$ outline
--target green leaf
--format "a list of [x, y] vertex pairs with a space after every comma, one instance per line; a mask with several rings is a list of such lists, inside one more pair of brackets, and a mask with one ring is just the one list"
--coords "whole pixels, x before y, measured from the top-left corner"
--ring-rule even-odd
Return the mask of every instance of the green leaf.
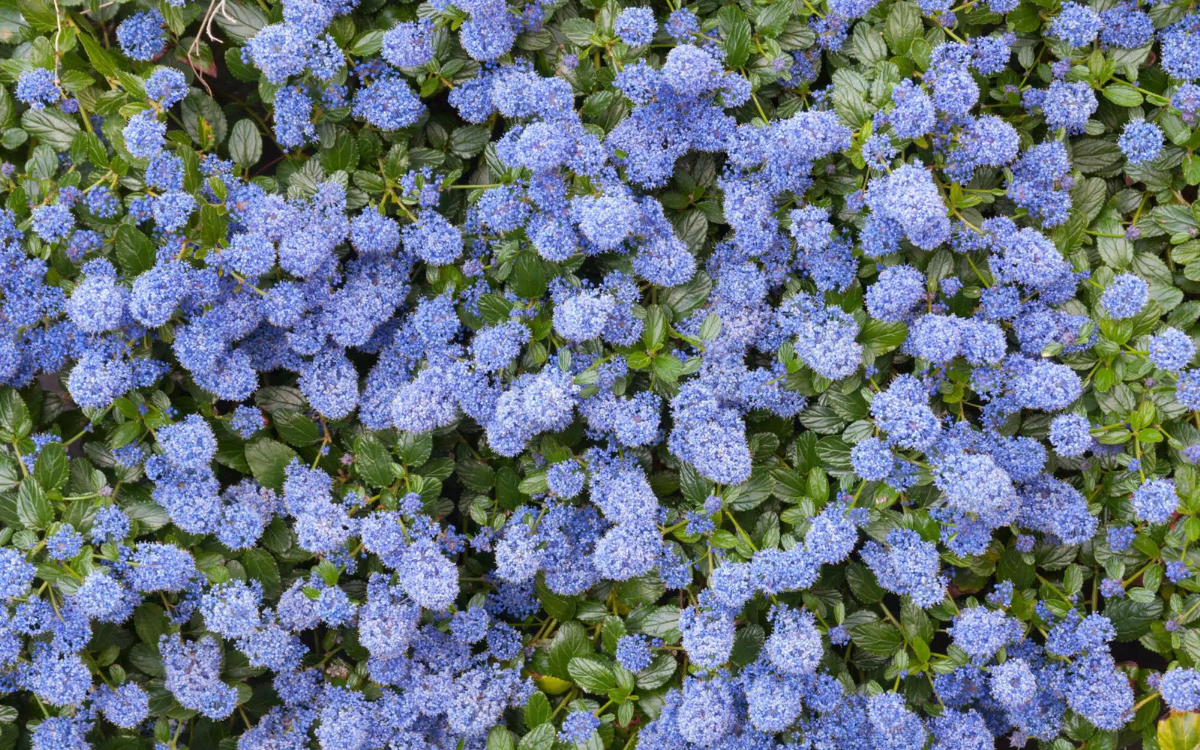
[[419, 434], [401, 432], [397, 440], [397, 455], [403, 463], [409, 466], [419, 466], [428, 461], [432, 451], [432, 434], [427, 432]]
[[1194, 750], [1200, 746], [1200, 714], [1193, 712], [1180, 712], [1172, 711], [1167, 718], [1160, 721], [1157, 726], [1156, 735], [1160, 750]]
[[273, 599], [282, 593], [281, 576], [278, 566], [273, 556], [266, 550], [254, 548], [246, 551], [241, 558], [242, 563], [249, 577], [260, 582], [263, 586], [264, 596], [268, 599]]
[[853, 626], [849, 629], [852, 640], [854, 644], [873, 654], [880, 656], [891, 656], [899, 650], [903, 643], [903, 636], [897, 628], [889, 623], [880, 621], [873, 621]]
[[286, 386], [267, 386], [258, 390], [255, 395], [255, 403], [274, 418], [279, 413], [290, 411], [305, 411], [309, 407], [302, 392], [295, 388]]
[[488, 492], [495, 484], [495, 470], [483, 462], [468, 458], [458, 462], [455, 467], [455, 471], [460, 480], [469, 488], [481, 492]]
[[26, 437], [32, 432], [33, 425], [28, 408], [16, 390], [6, 387], [0, 390], [0, 441], [7, 443], [13, 443]]
[[520, 481], [518, 488], [522, 493], [527, 495], [544, 494], [549, 491], [547, 475], [545, 471], [536, 471]]
[[320, 163], [326, 173], [330, 174], [340, 171], [350, 172], [358, 165], [359, 155], [354, 137], [347, 132], [339, 132], [332, 146], [322, 150], [320, 156]]
[[58, 157], [52, 148], [44, 145], [39, 145], [34, 149], [30, 159], [26, 163], [26, 170], [35, 180], [46, 180], [51, 178], [58, 172], [59, 164]]
[[117, 499], [123, 511], [133, 520], [152, 531], [161, 528], [171, 522], [170, 517], [162, 507], [153, 502], [148, 488], [132, 485], [121, 485], [117, 492]]
[[359, 475], [370, 486], [380, 488], [390, 486], [395, 479], [395, 475], [392, 458], [381, 441], [372, 434], [364, 434], [357, 437], [354, 442], [355, 469]]
[[7, 454], [0, 454], [0, 492], [4, 492], [15, 488], [19, 483], [21, 479], [21, 474], [15, 459]]
[[350, 48], [350, 53], [358, 57], [368, 57], [376, 54], [381, 50], [382, 46], [384, 33], [379, 30], [368, 30], [360, 34], [353, 42]]
[[1101, 172], [1117, 164], [1123, 157], [1115, 142], [1096, 138], [1085, 138], [1071, 143], [1071, 161], [1075, 167], [1086, 174]]
[[542, 692], [538, 691], [532, 694], [524, 709], [524, 716], [527, 727], [535, 727], [549, 721], [552, 715], [552, 708], [548, 699]]
[[678, 666], [675, 658], [668, 654], [658, 654], [646, 668], [636, 674], [636, 685], [641, 690], [654, 690], [667, 683], [674, 674]]
[[512, 733], [505, 726], [495, 726], [490, 730], [487, 740], [486, 750], [514, 750], [515, 744]]
[[228, 145], [230, 156], [238, 167], [247, 168], [257, 163], [261, 157], [263, 148], [262, 137], [255, 123], [248, 118], [237, 121], [231, 130]]
[[855, 24], [850, 43], [846, 51], [861, 62], [867, 65], [874, 65], [885, 61], [888, 54], [888, 46], [880, 33], [868, 24]]
[[667, 332], [667, 321], [663, 306], [655, 304], [648, 307], [641, 338], [645, 345], [648, 352], [657, 352], [666, 340]]
[[578, 621], [573, 620], [562, 624], [556, 632], [549, 649], [547, 673], [560, 679], [566, 680], [570, 679], [569, 664], [573, 658], [591, 653], [591, 643], [586, 630]]
[[28, 135], [50, 146], [55, 150], [61, 152], [66, 151], [70, 148], [75, 137], [82, 130], [75, 119], [63, 113], [56, 108], [46, 108], [39, 110], [28, 109], [22, 116], [22, 127]]
[[668, 383], [675, 383], [683, 373], [683, 364], [672, 354], [662, 354], [651, 360], [651, 366], [655, 375]]
[[118, 263], [128, 276], [135, 277], [153, 267], [155, 260], [155, 247], [153, 241], [131, 224], [122, 224], [117, 231], [115, 241], [116, 254]]
[[665, 592], [664, 586], [658, 574], [652, 573], [634, 577], [616, 584], [616, 593], [619, 600], [628, 606], [633, 607], [644, 604], [650, 604], [660, 599]]
[[543, 607], [550, 616], [560, 621], [569, 621], [574, 615], [578, 604], [574, 597], [565, 596], [555, 593], [546, 586], [540, 574], [535, 583], [535, 589], [537, 596]]
[[40, 485], [49, 490], [57, 490], [62, 488], [65, 484], [69, 475], [69, 470], [67, 454], [61, 442], [52, 442], [43, 447], [35, 463], [33, 475]]
[[480, 315], [486, 321], [493, 324], [504, 322], [509, 319], [509, 314], [513, 307], [512, 303], [503, 297], [497, 294], [488, 293], [481, 296], [479, 302]]
[[501, 508], [508, 510], [515, 509], [522, 501], [522, 496], [519, 490], [519, 479], [511, 467], [503, 467], [496, 474], [496, 499]]
[[556, 730], [552, 724], [543, 724], [536, 727], [522, 738], [518, 745], [518, 750], [552, 750], [556, 734]]
[[1105, 87], [1102, 92], [1104, 97], [1115, 104], [1122, 107], [1134, 107], [1139, 106], [1143, 103], [1143, 98], [1140, 92], [1127, 84], [1116, 82]]
[[913, 42], [920, 34], [922, 29], [921, 14], [913, 4], [906, 2], [897, 2], [891, 7], [883, 33], [884, 37], [892, 51], [899, 55], [907, 54]]
[[746, 666], [756, 659], [765, 641], [765, 632], [762, 627], [756, 624], [740, 627], [736, 632], [734, 643], [731, 655], [731, 661], [738, 666]]
[[93, 67], [106, 78], [114, 78], [119, 69], [116, 59], [95, 40], [89, 34], [85, 33], [78, 37]]
[[780, 34], [793, 12], [793, 4], [788, 0], [781, 0], [774, 4], [762, 8], [755, 19], [755, 25], [761, 35], [768, 37], [774, 37]]
[[584, 47], [589, 46], [593, 34], [595, 30], [595, 26], [594, 22], [588, 19], [580, 17], [577, 17], [564, 20], [559, 28], [569, 41], [579, 46]]
[[226, 48], [224, 58], [227, 68], [235, 79], [241, 81], [250, 83], [259, 81], [260, 74], [258, 70], [245, 62], [242, 57], [242, 50], [237, 47], [231, 46]]
[[615, 615], [610, 615], [604, 618], [601, 636], [601, 642], [605, 653], [611, 656], [615, 654], [616, 647], [621, 637], [625, 636], [628, 632], [622, 619]]
[[1118, 641], [1133, 641], [1149, 632], [1151, 624], [1161, 616], [1163, 608], [1163, 600], [1155, 598], [1149, 601], [1138, 601], [1131, 597], [1108, 600], [1102, 613], [1111, 620], [1116, 632]]
[[449, 148], [452, 153], [461, 158], [466, 159], [473, 158], [482, 152], [491, 139], [491, 130], [478, 125], [470, 125], [456, 128], [451, 134], [449, 142]]
[[539, 299], [546, 291], [548, 287], [545, 271], [541, 261], [535, 253], [525, 251], [519, 255], [513, 263], [513, 267], [511, 279], [514, 292], [519, 296], [526, 299]]
[[603, 694], [617, 685], [616, 679], [609, 664], [599, 657], [595, 656], [583, 656], [572, 658], [569, 663], [568, 670], [571, 680], [588, 692], [595, 694]]
[[53, 509], [42, 488], [32, 476], [27, 476], [22, 481], [18, 489], [17, 498], [17, 510], [22, 523], [25, 527], [36, 530], [46, 529], [54, 519]]
[[929, 646], [922, 637], [918, 636], [911, 640], [913, 651], [920, 663], [925, 663], [929, 660], [931, 652]]
[[266, 437], [258, 437], [245, 445], [245, 457], [253, 475], [262, 485], [278, 491], [282, 488], [285, 467], [293, 460], [298, 460], [298, 455], [293, 449], [282, 443]]
[[264, 12], [252, 3], [232, 2], [227, 0], [221, 12], [214, 16], [217, 23], [234, 43], [242, 43], [254, 36], [267, 24], [268, 20]]
[[882, 600], [886, 592], [879, 585], [873, 573], [863, 565], [853, 562], [847, 565], [846, 572], [846, 579], [852, 594], [864, 604], [873, 604]]
[[685, 498], [691, 503], [698, 506], [703, 504], [712, 493], [713, 489], [713, 483], [698, 473], [692, 465], [684, 463], [680, 469], [680, 489]]
[[886, 322], [871, 318], [863, 327], [860, 336], [861, 343], [875, 355], [880, 356], [896, 349], [907, 339], [907, 326], [902, 322]]
[[0, 140], [0, 145], [9, 150], [14, 150], [24, 144], [28, 139], [28, 134], [22, 128], [16, 127], [5, 129]]
[[309, 445], [319, 440], [321, 436], [320, 426], [304, 412], [287, 410], [274, 413], [271, 418], [271, 422], [276, 432], [283, 441], [296, 447], [301, 447]]
[[729, 25], [723, 44], [726, 55], [725, 63], [727, 68], [734, 69], [744, 66], [751, 50], [751, 42], [752, 32], [749, 22], [739, 13], [737, 18]]
[[146, 602], [139, 606], [134, 613], [133, 623], [134, 631], [140, 640], [145, 644], [156, 647], [159, 639], [163, 635], [169, 630], [170, 624], [162, 607], [152, 602]]
[[673, 633], [678, 638], [678, 624], [680, 611], [679, 607], [671, 605], [661, 605], [635, 609], [626, 619], [626, 626], [630, 632], [643, 634], [659, 638], [670, 639]]
[[200, 206], [200, 242], [202, 246], [208, 248], [215, 247], [228, 236], [228, 225], [221, 209], [217, 206], [205, 203]]
[[228, 128], [227, 120], [221, 108], [213, 98], [193, 89], [179, 107], [185, 130], [196, 144], [204, 148], [224, 142]]

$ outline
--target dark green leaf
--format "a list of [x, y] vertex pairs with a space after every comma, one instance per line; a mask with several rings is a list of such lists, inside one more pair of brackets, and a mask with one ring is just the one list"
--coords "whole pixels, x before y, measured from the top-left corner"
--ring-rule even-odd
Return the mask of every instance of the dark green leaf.
[[667, 683], [674, 674], [677, 668], [677, 662], [673, 656], [666, 654], [657, 654], [648, 666], [636, 675], [636, 685], [641, 690], [654, 690]]
[[237, 167], [248, 168], [257, 163], [261, 157], [262, 151], [262, 137], [255, 123], [249, 119], [241, 119], [231, 129], [228, 146], [230, 155]]
[[479, 125], [471, 125], [457, 128], [450, 134], [449, 147], [452, 153], [464, 159], [472, 158], [480, 154], [491, 139], [491, 131]]
[[32, 420], [28, 409], [18, 392], [13, 388], [0, 388], [0, 441], [7, 443], [13, 443], [26, 437], [32, 432], [33, 426]]
[[74, 138], [80, 131], [80, 127], [75, 119], [63, 113], [56, 108], [47, 108], [38, 110], [31, 109], [26, 111], [22, 116], [22, 127], [29, 136], [52, 147], [57, 152], [67, 151], [71, 146]]
[[279, 596], [282, 591], [280, 571], [275, 560], [268, 551], [260, 549], [250, 549], [245, 552], [241, 559], [249, 577], [260, 582], [263, 587], [264, 596], [269, 600]]
[[19, 486], [17, 494], [17, 511], [23, 525], [31, 529], [42, 530], [47, 528], [54, 519], [53, 509], [42, 488], [32, 476], [24, 478]]
[[279, 437], [289, 444], [298, 447], [310, 445], [318, 441], [321, 436], [320, 426], [304, 412], [287, 410], [275, 412], [271, 417], [271, 421]]
[[57, 490], [62, 488], [65, 484], [69, 475], [69, 469], [67, 455], [65, 450], [60, 442], [52, 442], [43, 447], [36, 460], [33, 474], [41, 486], [48, 490]]
[[153, 242], [144, 234], [131, 224], [122, 224], [117, 230], [115, 242], [117, 260], [122, 269], [131, 277], [135, 277], [153, 267], [155, 260], [155, 247]]
[[1160, 598], [1147, 601], [1138, 601], [1131, 597], [1115, 599], [1109, 599], [1102, 613], [1110, 619], [1116, 631], [1118, 641], [1133, 641], [1150, 631], [1150, 624], [1159, 618], [1163, 610], [1163, 604]]
[[266, 437], [257, 437], [245, 445], [245, 456], [253, 475], [262, 485], [278, 491], [282, 488], [285, 466], [299, 457], [293, 449], [282, 443]]
[[371, 434], [363, 434], [355, 439], [354, 448], [355, 468], [360, 477], [370, 486], [378, 488], [390, 486], [395, 479], [395, 475], [392, 458], [381, 441]]
[[851, 591], [855, 597], [865, 604], [873, 604], [881, 600], [885, 594], [884, 590], [880, 587], [873, 573], [862, 564], [852, 562], [847, 565], [846, 572], [846, 579]]
[[889, 623], [880, 621], [873, 621], [853, 626], [850, 630], [851, 637], [854, 644], [873, 654], [880, 656], [890, 656], [900, 649], [903, 642], [903, 637], [899, 630]]
[[730, 24], [723, 43], [726, 56], [725, 63], [728, 68], [735, 69], [744, 66], [751, 50], [751, 26], [740, 13], [739, 17]]
[[518, 750], [550, 750], [554, 745], [554, 741], [556, 734], [555, 728], [550, 724], [543, 724], [536, 727], [522, 738], [518, 745]]
[[595, 694], [602, 694], [616, 686], [616, 680], [610, 665], [598, 656], [581, 656], [572, 658], [568, 665], [568, 670], [571, 680], [588, 692]]
[[586, 629], [577, 621], [569, 621], [561, 625], [556, 632], [551, 642], [548, 655], [548, 674], [563, 680], [570, 680], [569, 664], [573, 658], [591, 653], [591, 644]]
[[539, 691], [533, 693], [524, 708], [524, 717], [527, 726], [534, 727], [549, 721], [552, 714], [552, 709], [546, 696]]
[[544, 268], [540, 259], [535, 253], [527, 251], [517, 256], [514, 262], [511, 280], [514, 292], [519, 296], [526, 299], [538, 299], [545, 293], [548, 287]]
[[500, 726], [494, 726], [488, 734], [486, 750], [514, 750], [515, 744], [512, 733], [506, 727]]
[[432, 433], [416, 434], [401, 432], [397, 440], [397, 454], [401, 462], [409, 466], [419, 466], [428, 461], [432, 451]]

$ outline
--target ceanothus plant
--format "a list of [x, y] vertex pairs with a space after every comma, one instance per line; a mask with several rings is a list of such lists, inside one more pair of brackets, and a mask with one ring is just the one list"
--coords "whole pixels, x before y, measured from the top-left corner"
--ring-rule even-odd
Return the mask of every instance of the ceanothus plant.
[[4, 10], [0, 92], [0, 750], [826, 750], [983, 750], [1000, 747], [1192, 750], [1200, 733], [1200, 379], [1194, 335], [1200, 330], [1200, 14], [1187, 2], [1012, 0], [798, 0], [634, 4], [617, 0], [134, 0], [20, 0]]

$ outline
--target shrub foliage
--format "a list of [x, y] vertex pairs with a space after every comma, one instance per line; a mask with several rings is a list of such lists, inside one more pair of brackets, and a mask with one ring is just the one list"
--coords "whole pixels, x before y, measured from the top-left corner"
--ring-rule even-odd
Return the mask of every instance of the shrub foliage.
[[1193, 335], [1200, 320], [1200, 130], [1200, 18], [1188, 2], [1016, 0], [675, 0], [643, 6], [611, 0], [132, 0], [10, 0], [0, 5], [0, 724], [0, 750], [417, 750], [700, 750], [1191, 748], [1200, 747], [1200, 516], [1200, 378]]

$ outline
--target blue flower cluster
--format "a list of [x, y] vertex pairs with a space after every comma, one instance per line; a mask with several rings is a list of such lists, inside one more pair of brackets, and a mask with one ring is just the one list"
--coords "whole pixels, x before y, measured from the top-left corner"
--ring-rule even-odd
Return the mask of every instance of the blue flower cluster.
[[289, 0], [195, 6], [169, 0], [155, 6], [14, 4], [0, 144], [0, 749], [321, 750], [622, 750], [980, 750], [1009, 746], [1164, 747], [1196, 730], [1200, 520], [1200, 208], [1200, 13], [1186, 3], [849, 0], [668, 6], [582, 0]]

